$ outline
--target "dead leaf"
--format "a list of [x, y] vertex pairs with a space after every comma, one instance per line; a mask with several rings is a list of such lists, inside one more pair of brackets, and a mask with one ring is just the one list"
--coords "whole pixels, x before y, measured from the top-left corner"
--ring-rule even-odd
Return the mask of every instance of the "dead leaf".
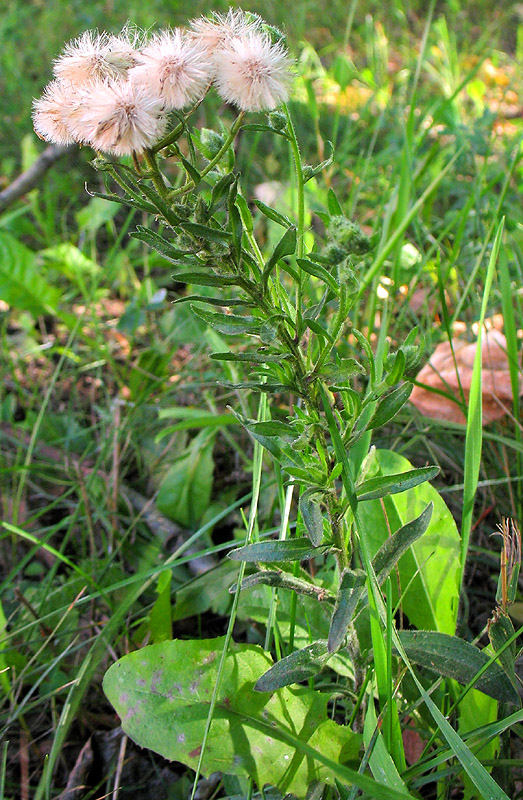
[[[410, 400], [422, 414], [429, 417], [461, 423], [465, 423], [466, 419], [458, 403], [461, 399], [460, 384], [466, 402], [468, 402], [477, 343], [470, 343], [454, 337], [451, 344], [447, 341], [438, 345], [429, 361], [417, 375], [416, 380], [425, 386], [415, 386], [411, 395]], [[483, 425], [502, 418], [512, 407], [512, 391], [507, 353], [507, 345], [505, 337], [495, 326], [483, 333], [482, 340], [482, 383]], [[454, 396], [458, 402], [452, 400], [434, 392], [435, 388]], [[523, 394], [523, 389], [520, 381], [519, 394]]]

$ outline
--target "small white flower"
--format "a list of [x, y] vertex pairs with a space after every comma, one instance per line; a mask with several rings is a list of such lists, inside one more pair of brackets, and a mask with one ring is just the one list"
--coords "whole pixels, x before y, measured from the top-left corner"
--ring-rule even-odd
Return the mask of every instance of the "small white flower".
[[215, 53], [214, 60], [216, 68], [215, 83], [218, 91], [223, 99], [236, 105], [242, 110], [249, 111], [271, 110], [288, 99], [290, 84], [292, 79], [291, 72], [292, 61], [282, 43], [273, 44], [268, 36], [260, 32], [251, 30], [242, 36], [232, 38]]
[[245, 13], [240, 9], [231, 9], [224, 15], [214, 12], [208, 17], [202, 17], [192, 20], [190, 24], [192, 38], [198, 42], [203, 49], [207, 51], [209, 57], [213, 59], [218, 49], [226, 45], [232, 38], [243, 36], [249, 32], [258, 30], [257, 24], [246, 17]]
[[120, 156], [142, 151], [154, 145], [164, 134], [167, 122], [162, 101], [157, 97], [150, 95], [145, 88], [130, 81], [100, 82], [85, 88], [80, 94], [81, 108], [77, 129], [94, 149]]
[[167, 110], [182, 108], [202, 97], [210, 81], [212, 68], [204, 50], [197, 42], [184, 35], [180, 29], [172, 31], [164, 31], [154, 35], [151, 42], [140, 51], [138, 65], [130, 71], [129, 77], [135, 84], [145, 87], [151, 94], [162, 99]]
[[47, 85], [41, 98], [33, 102], [33, 122], [36, 133], [41, 139], [59, 144], [66, 145], [81, 141], [76, 129], [76, 119], [79, 113], [79, 100], [78, 91], [70, 84], [56, 80]]
[[127, 71], [135, 62], [135, 56], [130, 40], [125, 34], [119, 37], [93, 31], [85, 31], [81, 36], [66, 45], [63, 53], [54, 61], [54, 74], [59, 79], [69, 81], [74, 84], [80, 86], [96, 80], [125, 78]]

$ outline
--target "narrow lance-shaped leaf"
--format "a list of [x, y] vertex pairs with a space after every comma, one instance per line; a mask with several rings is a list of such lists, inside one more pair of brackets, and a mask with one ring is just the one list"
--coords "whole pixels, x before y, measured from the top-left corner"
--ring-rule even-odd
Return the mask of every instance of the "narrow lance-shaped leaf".
[[405, 383], [380, 400], [377, 406], [376, 410], [367, 427], [370, 429], [378, 428], [384, 425], [394, 417], [408, 400], [412, 391], [413, 386], [409, 383]]
[[288, 540], [277, 540], [253, 543], [233, 550], [228, 553], [228, 557], [233, 560], [251, 562], [261, 562], [265, 563], [299, 561], [315, 557], [322, 554], [328, 549], [328, 545], [313, 547], [307, 537]]
[[356, 487], [356, 494], [359, 501], [378, 499], [391, 494], [395, 494], [403, 492], [425, 482], [433, 479], [439, 472], [439, 468], [435, 466], [421, 468], [410, 470], [408, 472], [390, 475], [383, 475], [368, 479]]
[[292, 225], [285, 233], [276, 246], [272, 254], [266, 264], [262, 274], [262, 281], [266, 283], [272, 271], [275, 267], [279, 260], [285, 256], [294, 254], [295, 250], [296, 250], [297, 240], [296, 228]]
[[171, 242], [166, 239], [156, 232], [148, 229], [142, 226], [137, 226], [136, 230], [130, 233], [131, 237], [143, 241], [159, 253], [161, 256], [175, 264], [178, 264], [185, 259], [189, 255], [195, 258], [194, 254], [189, 251], [179, 249]]
[[[291, 574], [280, 570], [272, 570], [264, 569], [244, 578], [241, 584], [241, 590], [247, 589], [260, 584], [295, 591], [296, 593], [314, 597], [321, 601], [325, 600], [332, 603], [333, 596], [323, 588], [316, 585], [295, 577]], [[234, 595], [237, 587], [235, 583], [229, 590]]]
[[[410, 660], [442, 676], [452, 678], [463, 684], [469, 684], [490, 660], [489, 655], [478, 649], [468, 642], [451, 635], [433, 631], [398, 631], [399, 639]], [[505, 672], [495, 661], [486, 670], [474, 683], [475, 688], [502, 702], [519, 704], [519, 696]]]
[[361, 570], [345, 570], [342, 575], [341, 579], [335, 609], [331, 621], [328, 642], [328, 649], [330, 653], [336, 652], [341, 646], [345, 637], [366, 580], [366, 573]]
[[191, 305], [193, 311], [198, 316], [219, 332], [223, 334], [255, 334], [259, 331], [260, 321], [256, 318], [249, 316], [241, 316], [222, 314], [207, 311], [196, 306]]
[[[340, 647], [352, 620], [368, 603], [368, 596], [365, 587], [365, 572], [356, 571], [348, 571], [343, 574], [329, 633], [329, 649], [333, 652]], [[415, 519], [403, 526], [385, 541], [372, 560], [372, 564], [379, 585], [382, 585], [401, 557], [417, 539], [421, 537], [427, 529], [433, 512], [433, 504], [429, 503], [422, 513]]]
[[318, 546], [322, 540], [323, 534], [323, 517], [320, 505], [322, 495], [314, 489], [307, 489], [301, 496], [299, 500], [299, 509], [310, 540], [314, 546]]
[[294, 652], [279, 661], [260, 677], [254, 687], [255, 692], [272, 692], [284, 687], [313, 677], [319, 673], [330, 656], [326, 640], [319, 640], [300, 650]]

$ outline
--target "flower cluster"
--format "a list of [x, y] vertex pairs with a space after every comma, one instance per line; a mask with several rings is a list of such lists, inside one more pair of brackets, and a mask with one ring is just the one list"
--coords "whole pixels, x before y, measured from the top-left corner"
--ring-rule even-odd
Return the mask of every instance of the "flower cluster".
[[187, 29], [166, 30], [154, 34], [145, 42], [137, 31], [128, 26], [118, 35], [87, 31], [67, 45], [54, 64], [54, 79], [45, 89], [42, 97], [34, 102], [33, 119], [36, 132], [43, 139], [60, 144], [82, 143], [91, 145], [94, 149], [120, 156], [140, 152], [155, 145], [166, 132], [168, 111], [183, 109], [201, 100], [213, 83], [223, 99], [245, 111], [272, 110], [287, 99], [291, 78], [291, 60], [282, 42], [274, 42], [261, 18], [232, 9], [225, 15], [215, 14], [192, 21]]

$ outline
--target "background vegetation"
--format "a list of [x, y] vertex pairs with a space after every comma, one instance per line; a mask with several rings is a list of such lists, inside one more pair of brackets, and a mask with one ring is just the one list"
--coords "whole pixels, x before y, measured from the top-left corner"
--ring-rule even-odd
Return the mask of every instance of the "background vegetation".
[[[118, 657], [149, 641], [224, 634], [237, 567], [221, 556], [243, 538], [242, 510], [249, 505], [253, 445], [225, 410], [231, 396], [217, 384], [222, 368], [207, 358], [210, 349], [228, 349], [185, 305], [170, 305], [186, 288], [172, 283], [169, 265], [126, 234], [145, 220], [141, 213], [90, 197], [83, 187], [102, 188], [88, 150], [74, 150], [45, 175], [38, 187], [0, 215], [0, 508], [4, 523], [0, 536], [0, 729], [3, 740], [0, 798], [102, 797], [115, 790], [128, 797], [186, 798], [192, 787], [191, 771], [128, 745], [100, 686], [104, 670]], [[361, 327], [400, 342], [416, 324], [423, 333], [426, 359], [440, 342], [459, 333], [472, 341], [479, 316], [493, 233], [505, 216], [505, 233], [487, 315], [501, 314], [512, 359], [509, 379], [514, 397], [505, 418], [486, 427], [459, 628], [464, 639], [485, 643], [485, 625], [494, 607], [500, 565], [499, 541], [491, 536], [504, 515], [521, 520], [522, 437], [518, 405], [523, 233], [521, 146], [523, 33], [518, 3], [425, 3], [331, 2], [327, 11], [314, 1], [243, 3], [286, 30], [298, 66], [292, 109], [306, 162], [322, 161], [331, 140], [337, 153], [334, 165], [307, 185], [310, 233], [322, 234], [317, 212], [325, 208], [329, 186], [334, 188], [345, 213], [382, 242], [393, 242], [355, 313]], [[51, 76], [51, 63], [66, 41], [89, 27], [119, 30], [128, 19], [142, 28], [180, 24], [212, 7], [207, 3], [69, 2], [66, 11], [60, 0], [6, 0], [0, 23], [0, 88], [3, 101], [0, 190], [34, 162], [43, 146], [32, 131], [29, 108]], [[462, 514], [465, 461], [465, 427], [425, 418], [410, 404], [372, 443], [405, 456], [418, 467], [428, 462], [440, 465], [439, 488], [459, 525]], [[242, 134], [236, 157], [245, 187], [293, 215], [288, 151], [254, 132]], [[265, 463], [258, 525], [266, 532], [278, 525], [283, 493], [281, 478]], [[497, 767], [511, 773], [498, 778], [523, 797], [517, 770], [521, 765], [520, 728], [514, 724]], [[263, 644], [266, 624], [245, 602], [235, 628], [235, 639]], [[445, 787], [439, 782], [438, 797], [476, 796], [451, 761]], [[217, 782], [200, 785], [201, 796], [245, 796], [245, 786]], [[201, 114], [201, 126], [211, 127], [231, 118], [218, 101]], [[423, 797], [436, 797], [435, 764], [412, 786]], [[257, 395], [240, 394], [245, 416], [256, 417]], [[270, 250], [275, 232], [258, 221], [260, 241]], [[89, 784], [82, 794], [66, 794], [68, 785]], [[521, 605], [512, 609], [516, 626], [523, 622]], [[89, 739], [95, 756], [80, 751]]]

